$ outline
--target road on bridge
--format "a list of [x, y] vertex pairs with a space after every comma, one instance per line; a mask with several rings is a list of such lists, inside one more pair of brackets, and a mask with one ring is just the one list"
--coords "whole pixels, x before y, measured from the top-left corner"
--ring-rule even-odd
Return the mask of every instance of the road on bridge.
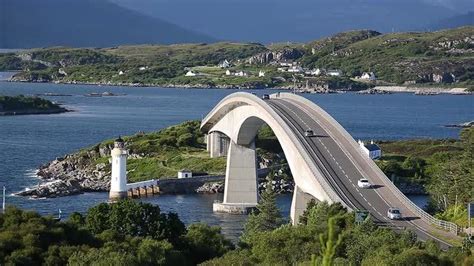
[[[441, 235], [452, 237], [447, 232], [435, 229], [409, 209], [390, 189], [385, 186], [381, 178], [386, 178], [374, 173], [367, 163], [365, 163], [352, 154], [359, 151], [350, 151], [350, 146], [341, 144], [344, 137], [330, 127], [324, 117], [318, 112], [291, 99], [285, 98], [273, 98], [266, 101], [288, 124], [308, 153], [313, 161], [319, 169], [326, 181], [347, 206], [355, 210], [368, 210], [372, 218], [377, 224], [399, 230], [406, 228], [415, 232], [420, 240], [436, 239], [445, 250], [451, 245], [437, 236]], [[396, 207], [400, 209], [403, 216], [403, 220], [390, 220], [387, 216], [387, 212], [390, 207]], [[367, 178], [374, 187], [367, 189], [358, 188], [357, 183], [360, 178]], [[308, 129], [313, 130], [315, 135], [311, 137], [306, 137], [304, 132]]]

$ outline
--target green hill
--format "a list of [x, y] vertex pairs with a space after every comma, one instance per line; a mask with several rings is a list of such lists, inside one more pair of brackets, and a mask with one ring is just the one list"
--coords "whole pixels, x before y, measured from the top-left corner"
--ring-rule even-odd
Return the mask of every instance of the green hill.
[[[123, 46], [102, 49], [57, 47], [22, 51], [18, 53], [0, 54], [0, 70], [23, 70], [13, 79], [23, 81], [55, 81], [67, 83], [91, 83], [119, 85], [228, 87], [261, 87], [292, 86], [295, 77], [292, 73], [277, 71], [280, 61], [293, 61], [305, 68], [338, 69], [342, 70], [343, 75], [339, 77], [322, 76], [318, 77], [296, 75], [297, 85], [327, 83], [336, 87], [363, 88], [369, 85], [352, 78], [360, 75], [364, 72], [374, 71], [381, 84], [413, 84], [463, 86], [474, 86], [474, 27], [463, 27], [455, 29], [433, 32], [417, 32], [382, 34], [375, 31], [363, 30], [340, 33], [330, 37], [304, 44], [298, 43], [279, 43], [266, 46], [253, 43], [231, 43]], [[233, 65], [228, 69], [233, 72], [240, 71], [246, 72], [246, 76], [225, 75], [226, 69], [219, 68], [216, 64], [227, 59]], [[185, 73], [191, 70], [196, 72], [197, 76], [185, 77]], [[264, 71], [266, 76], [260, 76], [259, 71]]]

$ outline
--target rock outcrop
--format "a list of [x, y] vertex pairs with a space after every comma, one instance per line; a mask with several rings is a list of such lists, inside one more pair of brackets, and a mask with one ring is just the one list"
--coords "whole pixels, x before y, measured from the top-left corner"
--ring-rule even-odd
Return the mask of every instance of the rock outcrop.
[[298, 59], [303, 56], [304, 53], [300, 50], [293, 48], [284, 48], [284, 49], [276, 51], [268, 51], [260, 53], [251, 57], [247, 59], [247, 63], [252, 64], [268, 64], [272, 62], [291, 61]]

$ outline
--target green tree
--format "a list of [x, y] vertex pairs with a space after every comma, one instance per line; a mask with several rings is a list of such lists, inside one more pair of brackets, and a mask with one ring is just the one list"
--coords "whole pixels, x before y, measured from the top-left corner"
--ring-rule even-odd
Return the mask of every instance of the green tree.
[[336, 253], [336, 250], [341, 243], [343, 238], [342, 234], [337, 232], [338, 228], [336, 226], [336, 221], [337, 217], [331, 217], [328, 221], [328, 230], [327, 235], [323, 234], [320, 234], [321, 251], [322, 261], [322, 266], [329, 266], [333, 265], [333, 261]]
[[284, 220], [282, 219], [280, 211], [277, 206], [276, 201], [276, 194], [271, 188], [271, 186], [267, 186], [267, 189], [263, 192], [255, 210], [250, 214], [246, 223], [244, 226], [244, 232], [242, 238], [244, 242], [247, 237], [257, 232], [271, 231], [277, 228], [283, 224]]
[[149, 237], [159, 240], [164, 239], [169, 240], [172, 244], [176, 244], [180, 238], [186, 231], [184, 224], [179, 219], [177, 215], [173, 213], [167, 214], [162, 214], [159, 207], [146, 203], [138, 202], [131, 200], [122, 200], [113, 204], [102, 203], [88, 210], [86, 221], [87, 227], [93, 232], [97, 234], [110, 229], [122, 235]]
[[215, 226], [211, 226], [204, 224], [193, 224], [188, 227], [188, 231], [185, 237], [186, 238], [186, 242], [189, 247], [190, 255], [194, 264], [198, 264], [202, 262], [216, 257], [221, 256], [233, 248], [233, 244], [222, 235], [220, 227]]

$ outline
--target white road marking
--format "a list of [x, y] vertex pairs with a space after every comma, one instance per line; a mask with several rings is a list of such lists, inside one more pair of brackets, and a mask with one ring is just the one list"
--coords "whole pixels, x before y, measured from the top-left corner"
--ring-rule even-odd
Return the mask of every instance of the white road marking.
[[[333, 139], [337, 144], [346, 156], [351, 162], [355, 167], [359, 173], [363, 176], [363, 171], [360, 169], [358, 164], [353, 160], [352, 155], [347, 153], [347, 151], [342, 148], [342, 144], [338, 141], [335, 139]], [[426, 234], [427, 235], [449, 246], [451, 246], [451, 245], [444, 241], [434, 236], [429, 233], [423, 228], [416, 224], [410, 221], [406, 221]], [[310, 114], [306, 109], [302, 108], [301, 108], [305, 113], [315, 121], [320, 126], [327, 132], [331, 132], [324, 126], [324, 124], [319, 121], [319, 119]], [[282, 105], [287, 109], [289, 110], [293, 113], [307, 126], [309, 125], [304, 121], [292, 110], [287, 107], [288, 106]], [[374, 190], [377, 195], [382, 199], [387, 206], [391, 206], [378, 192], [377, 190]], [[379, 212], [374, 208], [378, 214], [384, 218], [385, 220], [389, 220]], [[325, 145], [319, 140], [322, 145], [329, 151]], [[390, 223], [394, 226], [396, 226], [391, 220]], [[397, 198], [396, 199], [401, 202], [401, 200]], [[352, 183], [350, 179], [348, 180]], [[287, 101], [288, 102], [291, 104], [291, 102]], [[314, 111], [313, 109], [312, 112]]]

